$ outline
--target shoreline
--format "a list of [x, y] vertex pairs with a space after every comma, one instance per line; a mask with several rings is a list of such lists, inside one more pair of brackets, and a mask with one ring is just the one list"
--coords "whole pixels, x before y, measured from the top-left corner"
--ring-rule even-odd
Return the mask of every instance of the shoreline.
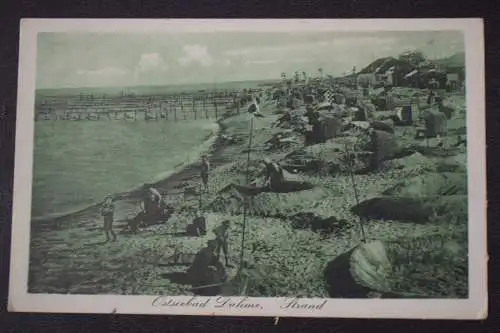
[[[186, 160], [169, 170], [156, 175], [150, 178], [150, 181], [146, 181], [128, 190], [112, 194], [116, 201], [125, 200], [129, 200], [137, 198], [142, 187], [146, 184], [150, 184], [153, 186], [158, 186], [162, 184], [168, 184], [175, 181], [179, 177], [183, 179], [191, 170], [195, 166], [196, 162], [203, 154], [207, 154], [211, 158], [219, 149], [223, 149], [223, 146], [218, 147], [222, 134], [224, 134], [225, 127], [221, 122], [228, 118], [223, 116], [214, 122], [214, 129], [193, 151], [188, 153]], [[30, 221], [32, 226], [36, 226], [36, 229], [40, 228], [44, 229], [49, 228], [51, 224], [59, 224], [60, 220], [71, 219], [86, 214], [90, 214], [100, 206], [101, 201], [86, 205], [82, 208], [78, 208], [69, 211], [54, 213], [38, 217], [32, 217]], [[173, 186], [166, 186], [169, 189]]]
[[[212, 230], [227, 218], [233, 222], [229, 240], [229, 261], [234, 268], [241, 263], [241, 249], [244, 245], [249, 271], [258, 274], [250, 279], [251, 288], [247, 293], [252, 297], [284, 297], [297, 294], [309, 297], [331, 298], [344, 297], [350, 290], [340, 292], [331, 286], [336, 276], [328, 277], [329, 267], [362, 242], [361, 233], [366, 234], [367, 241], [379, 241], [389, 247], [393, 264], [401, 271], [392, 281], [398, 282], [396, 292], [422, 292], [439, 297], [459, 297], [468, 290], [467, 277], [460, 272], [468, 270], [462, 251], [454, 253], [452, 262], [441, 262], [440, 255], [428, 262], [422, 262], [413, 252], [425, 243], [425, 247], [448, 253], [443, 244], [450, 244], [463, 250], [466, 238], [461, 210], [454, 209], [440, 216], [439, 220], [423, 223], [386, 219], [371, 219], [360, 228], [358, 218], [351, 210], [357, 200], [351, 186], [352, 180], [348, 174], [338, 173], [326, 176], [314, 175], [304, 177], [318, 185], [315, 190], [282, 194], [278, 197], [264, 193], [255, 200], [255, 209], [247, 216], [246, 243], [242, 245], [243, 225], [240, 216], [240, 204], [223, 191], [229, 184], [244, 179], [244, 170], [241, 166], [247, 163], [248, 120], [245, 112], [236, 114], [228, 110], [218, 121], [219, 131], [206, 151], [213, 167], [210, 178], [211, 190], [199, 203], [196, 197], [185, 199], [175, 193], [200, 182], [199, 169], [193, 162], [156, 183], [156, 188], [172, 202], [176, 210], [168, 222], [142, 229], [137, 235], [119, 231], [126, 220], [137, 212], [137, 198], [124, 199], [117, 204], [116, 219], [117, 242], [104, 242], [102, 219], [97, 211], [61, 219], [61, 224], [51, 222], [31, 238], [29, 293], [100, 294], [135, 295], [148, 294], [192, 295], [193, 290], [179, 278], [185, 268], [170, 264], [170, 258], [177, 253], [192, 255], [199, 251], [213, 234], [209, 232], [204, 237], [190, 237], [185, 234], [186, 226], [192, 222], [192, 214], [202, 202], [207, 209], [207, 231]], [[423, 170], [415, 175], [414, 164], [395, 170], [390, 178], [378, 173], [356, 176], [356, 182], [366, 193], [360, 197], [363, 201], [401, 183], [401, 177], [423, 177], [431, 171]], [[269, 126], [280, 116], [274, 114], [272, 105], [265, 107], [263, 102], [264, 117], [254, 123], [254, 136], [255, 152], [251, 156], [266, 155], [275, 160], [284, 153], [280, 150], [267, 151], [264, 147], [265, 142], [283, 129], [275, 129]], [[434, 270], [440, 267], [450, 274], [448, 281], [459, 284], [456, 290], [440, 283], [438, 291], [425, 287], [437, 282], [433, 276], [416, 275], [425, 282], [424, 286], [414, 286], [415, 279], [410, 276], [412, 267]], [[314, 230], [313, 226], [303, 227], [294, 225], [294, 216], [301, 212], [320, 217], [333, 217], [337, 222], [331, 231]], [[232, 280], [221, 293], [233, 296], [238, 280]], [[223, 134], [239, 139], [228, 145]], [[412, 136], [401, 129], [397, 133], [398, 137]], [[220, 198], [220, 207], [212, 203]], [[328, 145], [315, 147], [330, 150]], [[459, 267], [459, 273], [454, 273], [453, 267]], [[341, 274], [348, 268], [341, 266]]]

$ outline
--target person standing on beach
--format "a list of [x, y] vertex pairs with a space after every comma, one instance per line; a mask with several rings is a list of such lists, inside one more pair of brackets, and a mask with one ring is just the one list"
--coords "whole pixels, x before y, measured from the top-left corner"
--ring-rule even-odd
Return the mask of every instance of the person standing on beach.
[[115, 242], [117, 237], [115, 233], [112, 229], [112, 225], [113, 223], [115, 206], [114, 201], [111, 195], [107, 195], [100, 209], [101, 216], [103, 216], [104, 222], [104, 229], [106, 237], [106, 242], [110, 241], [110, 233], [113, 238], [113, 242], [114, 240]]
[[260, 106], [259, 108], [260, 99], [258, 99], [254, 96], [252, 96], [252, 101], [247, 110], [249, 114], [255, 117], [259, 117], [263, 118], [264, 117], [260, 112]]
[[201, 167], [200, 174], [203, 184], [204, 190], [208, 192], [208, 180], [210, 168], [210, 164], [208, 160], [208, 158], [206, 154], [205, 154], [203, 155], [202, 156]]
[[146, 225], [151, 223], [154, 220], [159, 217], [160, 213], [160, 208], [162, 201], [162, 196], [157, 189], [153, 188], [154, 187], [149, 187], [144, 196], [141, 209], [144, 212], [145, 218], [143, 221]]
[[206, 235], [207, 231], [206, 230], [206, 219], [202, 211], [198, 210], [200, 211], [197, 211], [196, 215], [193, 221], [193, 223], [194, 227], [198, 230], [198, 234], [201, 236], [202, 236]]
[[228, 239], [229, 235], [230, 221], [228, 220], [224, 220], [220, 226], [216, 227], [213, 231], [216, 237], [217, 244], [216, 247], [215, 251], [217, 259], [218, 259], [219, 261], [221, 249], [223, 253], [225, 258], [225, 263], [226, 267], [229, 267], [228, 248]]

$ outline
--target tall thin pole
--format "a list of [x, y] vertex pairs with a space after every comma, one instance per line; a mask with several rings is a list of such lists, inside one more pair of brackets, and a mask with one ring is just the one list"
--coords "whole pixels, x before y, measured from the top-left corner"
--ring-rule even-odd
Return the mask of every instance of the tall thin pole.
[[202, 200], [203, 196], [202, 191], [202, 184], [200, 181], [199, 188], [199, 208], [201, 211], [202, 207]]
[[[345, 149], [346, 155], [348, 162], [348, 168], [351, 180], [355, 198], [357, 206], [358, 204], [359, 206], [359, 198], [355, 181], [353, 170], [353, 164], [351, 159], [351, 155], [348, 149], [347, 144], [346, 142], [345, 145]], [[362, 240], [365, 244], [366, 242], [366, 237], [363, 222], [363, 218], [360, 217], [360, 227], [362, 235]]]
[[[241, 273], [242, 268], [243, 264], [244, 252], [245, 236], [246, 228], [246, 224], [247, 206], [248, 202], [245, 202], [244, 206], [243, 219], [242, 237], [241, 242], [240, 264], [239, 269], [239, 273]], [[248, 185], [250, 181], [249, 170], [250, 158], [250, 154], [252, 146], [253, 130], [253, 120], [254, 118], [252, 114], [250, 125], [250, 132], [248, 149], [247, 158], [246, 177], [246, 181], [247, 185]]]

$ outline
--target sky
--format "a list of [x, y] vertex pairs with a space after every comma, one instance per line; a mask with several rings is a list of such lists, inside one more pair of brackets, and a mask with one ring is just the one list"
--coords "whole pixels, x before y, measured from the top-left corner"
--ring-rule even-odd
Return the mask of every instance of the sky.
[[263, 33], [247, 32], [167, 33], [161, 34], [135, 33], [39, 33], [37, 43], [37, 68], [36, 83], [37, 89], [84, 87], [106, 87], [208, 83], [235, 81], [279, 79], [282, 71], [290, 75], [295, 71], [303, 71], [315, 75], [321, 67], [326, 74], [337, 76], [351, 70], [355, 65], [358, 71], [377, 58], [396, 55], [407, 50], [418, 49], [430, 58], [440, 58], [464, 51], [465, 47], [461, 31], [434, 31], [392, 32], [352, 32]]

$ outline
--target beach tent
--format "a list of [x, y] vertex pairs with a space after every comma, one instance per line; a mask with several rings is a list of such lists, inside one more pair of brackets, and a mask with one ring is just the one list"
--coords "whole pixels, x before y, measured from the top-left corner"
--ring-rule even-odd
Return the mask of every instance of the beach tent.
[[335, 97], [334, 93], [331, 89], [327, 89], [323, 94], [324, 100], [326, 102], [331, 104], [331, 103], [335, 102], [334, 96]]
[[369, 126], [375, 130], [384, 131], [388, 133], [394, 133], [394, 123], [392, 119], [388, 119], [384, 120], [378, 120], [372, 121]]
[[354, 127], [359, 128], [364, 130], [368, 130], [366, 129], [370, 128], [370, 123], [367, 121], [352, 121], [351, 123]]
[[318, 104], [316, 107], [316, 111], [330, 110], [332, 108], [332, 104], [329, 102], [325, 102]]
[[416, 69], [408, 73], [403, 77], [406, 79], [407, 79], [417, 74], [418, 72], [418, 70]]
[[342, 121], [340, 118], [332, 116], [325, 116], [320, 119], [320, 122], [318, 130], [320, 131], [320, 137], [321, 137], [323, 141], [336, 137], [342, 130]]
[[431, 110], [424, 117], [425, 127], [425, 131], [426, 137], [430, 138], [438, 136], [445, 135], [447, 130], [447, 122], [446, 115], [441, 112], [437, 111]]
[[336, 104], [338, 104], [342, 105], [346, 104], [346, 97], [341, 93], [337, 93], [335, 94], [334, 95], [334, 100]]
[[404, 106], [397, 107], [396, 110], [396, 114], [399, 126], [400, 125], [411, 125], [413, 122], [413, 114], [416, 106], [412, 105], [402, 105]]
[[368, 115], [364, 107], [351, 107], [350, 109], [353, 113], [354, 114], [353, 119], [355, 121], [367, 121], [368, 119]]
[[313, 104], [315, 100], [313, 95], [307, 94], [309, 95], [304, 95], [303, 100], [304, 100], [304, 104], [309, 105]]
[[393, 157], [393, 156], [397, 150], [398, 146], [394, 135], [385, 131], [373, 130], [370, 136], [371, 151], [373, 152], [371, 159], [371, 168], [376, 170], [380, 167], [380, 163], [384, 161], [388, 160]]

